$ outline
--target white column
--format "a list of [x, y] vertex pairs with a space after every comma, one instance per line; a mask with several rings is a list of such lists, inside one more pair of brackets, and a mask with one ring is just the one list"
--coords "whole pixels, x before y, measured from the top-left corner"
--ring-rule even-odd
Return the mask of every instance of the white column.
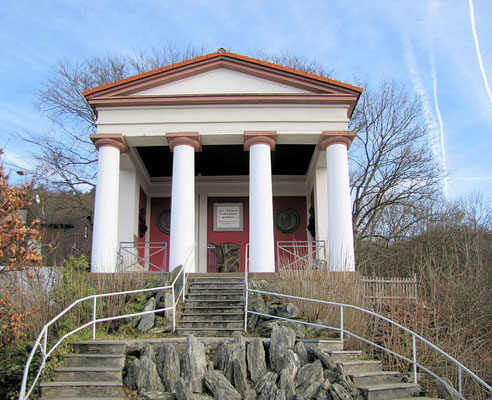
[[323, 253], [317, 255], [318, 259], [326, 260], [328, 244], [328, 216], [327, 199], [328, 195], [327, 184], [327, 172], [325, 167], [319, 168], [319, 167], [315, 169], [314, 192], [314, 204], [313, 206], [315, 210], [315, 240], [324, 241], [325, 245]]
[[275, 250], [273, 228], [273, 209], [272, 186], [271, 163], [271, 149], [275, 143], [275, 133], [263, 134], [245, 133], [245, 148], [250, 150], [250, 179], [249, 202], [249, 272], [275, 272]]
[[347, 149], [351, 142], [351, 137], [330, 134], [325, 136], [325, 140], [320, 143], [326, 150], [327, 176], [327, 182], [328, 194], [327, 198], [328, 214], [328, 249], [330, 270], [335, 271], [355, 271], [354, 248], [350, 191], [350, 187], [348, 167], [348, 158]]
[[198, 134], [191, 135], [177, 134], [166, 134], [170, 146], [173, 153], [172, 187], [171, 208], [170, 245], [169, 272], [182, 264], [187, 272], [195, 272], [195, 252], [194, 248], [195, 240], [195, 189], [194, 166], [194, 154], [199, 145], [198, 139], [195, 140]]
[[96, 193], [95, 199], [91, 265], [91, 272], [101, 273], [102, 272], [116, 272], [116, 257], [118, 249], [118, 211], [119, 177], [120, 151], [127, 149], [121, 135], [101, 135], [97, 134], [90, 136], [99, 151]]

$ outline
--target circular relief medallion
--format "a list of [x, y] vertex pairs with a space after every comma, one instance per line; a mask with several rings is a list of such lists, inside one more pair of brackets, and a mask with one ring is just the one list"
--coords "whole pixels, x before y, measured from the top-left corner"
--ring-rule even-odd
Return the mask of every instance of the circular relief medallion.
[[157, 225], [160, 231], [166, 234], [170, 234], [170, 210], [163, 210], [159, 215], [157, 219]]
[[276, 229], [285, 234], [291, 233], [297, 230], [299, 226], [300, 219], [298, 213], [294, 209], [288, 208], [283, 208], [278, 210], [275, 214], [274, 218], [274, 222]]

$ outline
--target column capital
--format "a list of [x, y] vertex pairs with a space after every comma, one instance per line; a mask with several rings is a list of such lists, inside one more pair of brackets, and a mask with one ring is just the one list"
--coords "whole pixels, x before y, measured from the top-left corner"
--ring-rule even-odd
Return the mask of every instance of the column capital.
[[333, 144], [342, 144], [346, 145], [347, 149], [349, 148], [355, 136], [355, 131], [323, 131], [319, 141], [318, 146], [320, 150], [326, 150], [327, 147]]
[[119, 149], [120, 153], [124, 153], [128, 151], [128, 147], [125, 138], [122, 134], [90, 134], [90, 139], [98, 150], [100, 147], [107, 146], [113, 147]]
[[269, 145], [271, 150], [275, 150], [275, 147], [278, 135], [276, 131], [244, 131], [244, 150], [248, 151], [252, 145], [260, 143]]
[[165, 134], [171, 151], [172, 152], [176, 146], [181, 145], [187, 145], [192, 147], [196, 151], [201, 151], [202, 147], [201, 146], [200, 136], [198, 132], [169, 132]]

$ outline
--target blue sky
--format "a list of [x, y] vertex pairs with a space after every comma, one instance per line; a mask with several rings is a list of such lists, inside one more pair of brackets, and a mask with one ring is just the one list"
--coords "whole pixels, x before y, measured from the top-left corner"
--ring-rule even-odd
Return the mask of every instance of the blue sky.
[[[449, 198], [456, 198], [477, 190], [492, 198], [492, 101], [484, 77], [492, 80], [492, 0], [375, 0], [371, 1], [261, 0], [235, 1], [231, 0], [77, 1], [73, 0], [45, 1], [1, 0], [0, 8], [0, 146], [4, 146], [13, 130], [47, 129], [50, 125], [33, 106], [37, 89], [45, 82], [54, 63], [59, 59], [74, 62], [109, 53], [127, 54], [136, 49], [148, 49], [172, 42], [180, 49], [190, 44], [214, 51], [221, 47], [243, 55], [255, 55], [258, 50], [268, 53], [277, 53], [283, 50], [317, 60], [334, 71], [334, 77], [350, 83], [367, 78], [376, 83], [385, 78], [394, 78], [422, 96], [430, 128], [429, 143], [436, 157], [448, 171]], [[6, 146], [7, 160], [23, 164], [29, 159], [29, 149], [11, 139]], [[474, 8], [475, 25], [483, 66], [482, 74], [477, 54], [470, 14], [470, 3]]]

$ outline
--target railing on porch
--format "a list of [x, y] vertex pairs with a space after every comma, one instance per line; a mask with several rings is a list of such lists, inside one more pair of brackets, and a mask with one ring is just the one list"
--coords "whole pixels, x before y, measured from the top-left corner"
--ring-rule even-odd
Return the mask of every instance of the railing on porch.
[[167, 269], [167, 254], [168, 242], [120, 242], [120, 248], [117, 257], [118, 257], [117, 272], [153, 271], [160, 272], [165, 272]]
[[298, 270], [303, 270], [308, 268], [312, 270], [323, 270], [327, 268], [325, 241], [323, 240], [316, 240], [312, 241], [277, 241], [277, 271]]

